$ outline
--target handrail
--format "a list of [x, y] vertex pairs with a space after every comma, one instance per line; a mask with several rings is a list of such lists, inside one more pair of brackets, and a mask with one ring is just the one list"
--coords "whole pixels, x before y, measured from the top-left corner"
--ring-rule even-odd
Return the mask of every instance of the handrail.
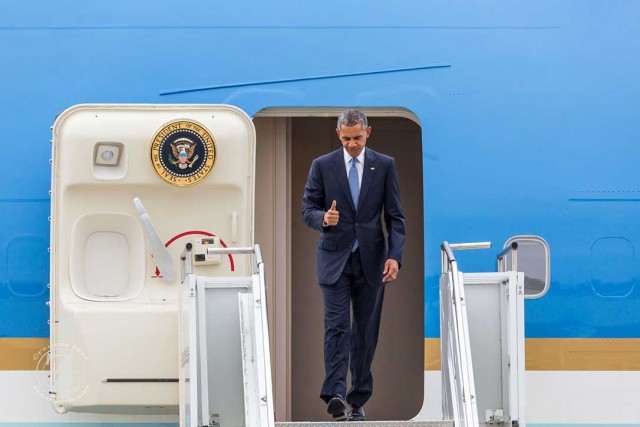
[[490, 242], [476, 242], [472, 243], [465, 243], [449, 244], [452, 250], [465, 250], [484, 249], [488, 249], [492, 247], [492, 243]]
[[457, 274], [457, 262], [453, 250], [464, 250], [487, 249], [492, 248], [492, 242], [486, 242], [462, 243], [451, 244], [447, 241], [443, 241], [441, 245], [442, 274], [446, 274], [449, 270], [448, 266], [451, 265], [451, 269]]
[[[462, 388], [452, 387], [443, 381], [443, 413], [454, 417], [454, 422], [466, 427], [469, 426], [474, 427], [479, 425], [475, 395], [475, 389], [472, 366], [465, 304], [464, 289], [459, 279], [460, 275], [453, 250], [466, 250], [491, 248], [491, 242], [486, 242], [451, 244], [445, 240], [441, 245], [442, 274], [450, 278], [450, 291], [445, 292], [451, 299], [447, 305], [453, 309], [452, 313], [447, 309], [446, 311], [453, 315], [450, 326], [452, 328], [454, 340], [451, 349], [457, 356], [452, 357], [456, 364], [454, 369], [458, 372], [453, 376], [460, 378]], [[452, 362], [445, 360], [445, 330], [441, 329], [441, 335], [443, 354], [441, 360], [443, 364]], [[447, 302], [441, 300], [441, 312], [445, 312], [445, 308], [442, 304], [447, 304]], [[443, 327], [446, 320], [441, 318], [441, 327]], [[452, 392], [452, 396], [444, 395], [446, 391]], [[449, 402], [450, 406], [444, 406], [444, 402]], [[442, 368], [443, 374], [445, 370], [444, 364]]]
[[207, 255], [222, 254], [251, 254], [255, 252], [255, 247], [218, 247], [214, 248], [207, 248]]
[[518, 242], [512, 242], [509, 246], [505, 247], [500, 253], [498, 253], [496, 257], [498, 266], [498, 271], [506, 271], [506, 256], [511, 253], [511, 271], [517, 271], [517, 256]]
[[502, 258], [509, 252], [518, 248], [518, 243], [516, 242], [512, 242], [511, 245], [510, 245], [506, 247], [500, 252], [496, 255], [496, 257], [498, 260]]
[[[207, 255], [216, 255], [218, 254], [223, 255], [246, 254], [255, 254], [256, 260], [256, 273], [259, 273], [261, 264], [264, 270], [264, 264], [261, 251], [259, 244], [254, 245], [256, 246], [250, 247], [225, 247], [207, 248]], [[264, 277], [266, 283], [266, 275], [263, 271], [260, 275]]]
[[[444, 241], [441, 245], [442, 265], [442, 274], [448, 272], [448, 268], [447, 268], [449, 264], [456, 263], [455, 255], [454, 255], [452, 250], [448, 241]], [[446, 254], [446, 258], [444, 257]]]
[[[257, 244], [252, 247], [223, 247], [207, 248], [207, 255], [227, 255], [250, 254], [255, 255], [255, 269], [254, 273], [258, 273], [266, 284], [266, 278], [265, 267], [260, 246]], [[192, 243], [187, 243], [180, 257], [182, 264], [182, 281], [184, 281], [186, 275], [193, 272], [193, 262], [188, 254], [192, 249]], [[266, 298], [266, 291], [265, 293], [265, 300]]]

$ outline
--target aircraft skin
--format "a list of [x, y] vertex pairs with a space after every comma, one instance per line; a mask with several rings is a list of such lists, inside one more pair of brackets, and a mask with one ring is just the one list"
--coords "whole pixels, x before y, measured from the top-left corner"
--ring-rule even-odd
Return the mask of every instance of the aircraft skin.
[[[401, 107], [411, 112], [422, 126], [425, 285], [425, 338], [427, 349], [437, 346], [439, 335], [438, 286], [441, 242], [492, 241], [499, 246], [513, 235], [541, 235], [551, 247], [551, 285], [545, 297], [526, 301], [528, 423], [535, 424], [640, 424], [636, 402], [640, 392], [640, 264], [634, 252], [640, 244], [640, 179], [638, 172], [640, 121], [640, 48], [640, 3], [627, 1], [503, 2], [369, 1], [308, 3], [289, 1], [256, 1], [212, 2], [159, 0], [134, 2], [119, 0], [107, 2], [4, 0], [0, 17], [0, 140], [6, 157], [0, 172], [0, 198], [3, 226], [0, 235], [0, 388], [0, 423], [62, 420], [57, 414], [41, 415], [41, 397], [33, 397], [24, 375], [35, 368], [35, 352], [48, 342], [50, 173], [50, 127], [59, 113], [72, 105], [87, 103], [233, 104], [251, 116], [268, 107]], [[494, 271], [496, 250], [458, 254], [462, 271]], [[131, 418], [81, 416], [76, 421], [123, 421]], [[427, 364], [425, 378], [437, 374], [438, 364]], [[172, 425], [173, 419], [158, 417], [152, 421]]]

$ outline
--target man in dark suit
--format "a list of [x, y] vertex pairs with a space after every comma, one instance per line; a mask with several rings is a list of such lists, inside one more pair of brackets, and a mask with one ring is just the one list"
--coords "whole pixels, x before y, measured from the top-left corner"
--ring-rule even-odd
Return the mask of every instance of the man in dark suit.
[[[303, 198], [302, 217], [306, 225], [321, 232], [317, 248], [317, 279], [323, 292], [325, 328], [324, 349], [325, 377], [320, 396], [327, 404], [327, 411], [336, 420], [365, 421], [363, 406], [372, 395], [373, 379], [370, 371], [377, 342], [385, 283], [395, 280], [399, 272], [405, 240], [405, 221], [399, 196], [399, 186], [394, 159], [364, 147], [371, 132], [366, 116], [358, 110], [346, 110], [339, 116], [336, 131], [342, 143], [341, 149], [315, 159], [312, 163]], [[348, 366], [352, 377], [350, 390], [346, 394], [346, 379]], [[388, 237], [385, 242], [381, 218], [383, 211]], [[349, 317], [353, 306], [353, 322]]]

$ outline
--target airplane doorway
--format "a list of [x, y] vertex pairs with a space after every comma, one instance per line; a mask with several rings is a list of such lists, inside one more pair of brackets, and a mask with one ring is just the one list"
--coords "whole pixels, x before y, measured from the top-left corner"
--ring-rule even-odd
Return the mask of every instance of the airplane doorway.
[[[303, 224], [300, 217], [301, 201], [311, 161], [315, 158], [341, 147], [335, 132], [337, 116], [342, 108], [326, 109], [269, 109], [259, 112], [254, 118], [257, 136], [256, 161], [256, 182], [255, 241], [261, 245], [266, 263], [276, 421], [323, 421], [328, 419], [325, 405], [318, 397], [324, 374], [323, 361], [323, 320], [321, 292], [315, 278], [315, 252], [318, 233]], [[423, 241], [422, 152], [421, 128], [411, 113], [405, 110], [362, 109], [368, 115], [373, 131], [367, 143], [367, 147], [394, 157], [397, 163], [403, 205], [407, 222], [407, 241], [401, 275], [386, 291], [378, 346], [373, 366], [374, 394], [366, 406], [367, 420], [407, 420], [417, 415], [423, 405], [424, 381], [424, 266]]]

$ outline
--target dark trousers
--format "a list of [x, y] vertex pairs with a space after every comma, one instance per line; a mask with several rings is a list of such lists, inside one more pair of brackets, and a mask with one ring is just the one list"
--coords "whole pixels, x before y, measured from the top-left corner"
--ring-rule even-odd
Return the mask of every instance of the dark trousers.
[[[349, 258], [337, 282], [331, 285], [320, 285], [323, 293], [325, 334], [324, 348], [325, 377], [320, 396], [327, 403], [336, 393], [346, 397], [347, 402], [356, 406], [363, 406], [371, 396], [373, 387], [373, 378], [370, 370], [377, 343], [384, 292], [384, 285], [370, 286], [366, 281], [363, 274], [359, 250], [355, 251]], [[351, 389], [346, 393], [347, 366], [351, 373]], [[351, 307], [353, 311], [353, 322], [350, 318]]]

